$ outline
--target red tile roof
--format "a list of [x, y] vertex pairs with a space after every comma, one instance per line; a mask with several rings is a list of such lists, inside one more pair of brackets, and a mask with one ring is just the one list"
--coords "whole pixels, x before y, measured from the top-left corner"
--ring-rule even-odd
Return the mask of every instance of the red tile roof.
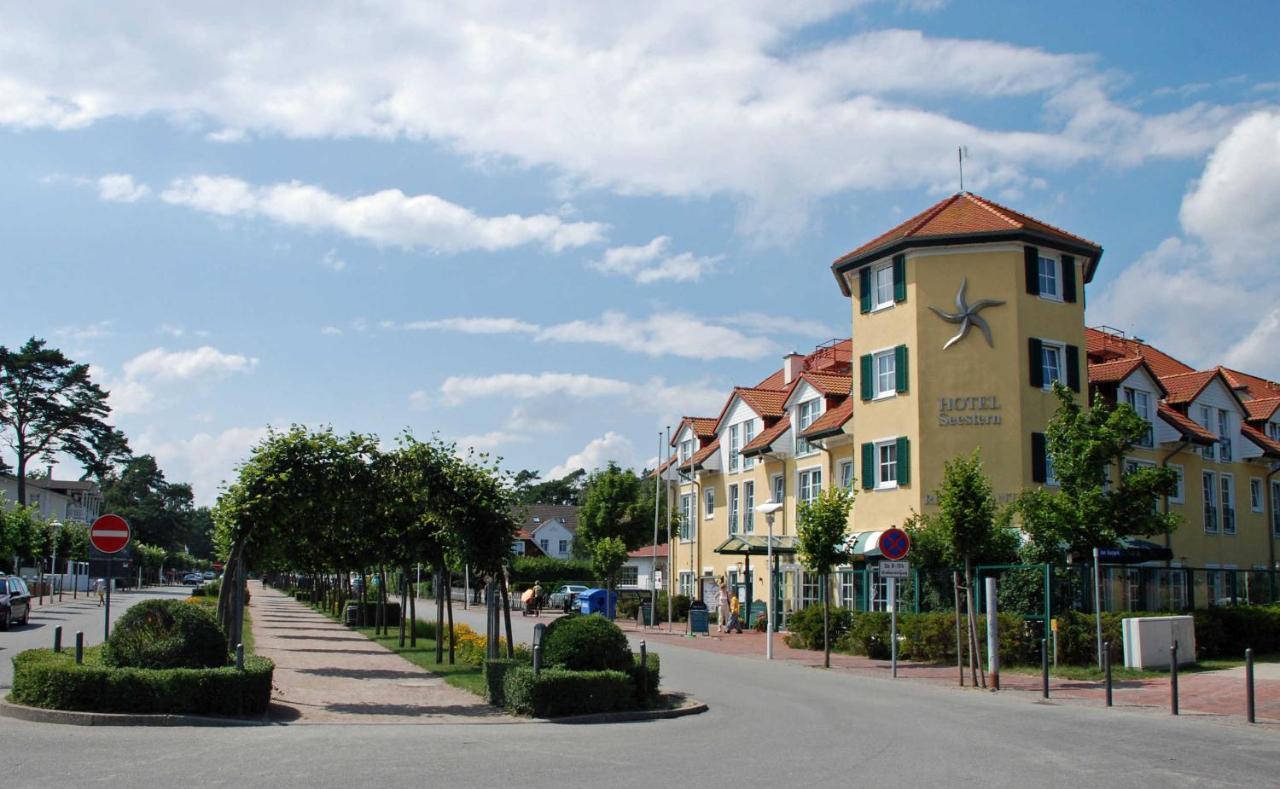
[[[823, 372], [840, 375], [851, 372], [852, 346], [851, 339], [845, 338], [825, 343], [803, 358], [800, 371]], [[790, 385], [785, 382], [785, 371], [780, 369], [775, 371], [751, 388], [758, 389], [786, 389]]]
[[1130, 357], [1106, 362], [1090, 364], [1088, 368], [1088, 376], [1090, 383], [1105, 384], [1118, 384], [1122, 382], [1139, 369], [1144, 369], [1160, 390], [1161, 397], [1166, 396], [1168, 391], [1143, 357]]
[[716, 433], [720, 431], [723, 421], [728, 415], [730, 406], [735, 398], [740, 398], [758, 415], [763, 418], [779, 418], [785, 413], [784, 406], [787, 390], [783, 389], [764, 389], [740, 387], [735, 387], [726, 402], [716, 422]]
[[1275, 398], [1262, 398], [1245, 401], [1244, 404], [1248, 413], [1248, 418], [1254, 420], [1269, 420], [1280, 406], [1280, 397]]
[[784, 417], [766, 429], [741, 449], [741, 453], [744, 457], [765, 452], [771, 449], [773, 443], [790, 428], [790, 417]]
[[[837, 259], [831, 267], [837, 271], [879, 250], [913, 238], [948, 237], [1022, 231], [1062, 242], [1073, 248], [1085, 247], [1091, 254], [1094, 263], [1103, 251], [1096, 243], [971, 193], [962, 192], [944, 199], [886, 232]], [[1086, 266], [1084, 279], [1087, 283], [1092, 277], [1092, 266]]]
[[1242, 432], [1245, 437], [1251, 440], [1254, 444], [1263, 449], [1266, 456], [1274, 458], [1280, 458], [1280, 442], [1275, 441], [1255, 427], [1247, 424], [1242, 425]]
[[1162, 376], [1160, 380], [1167, 390], [1166, 401], [1171, 404], [1179, 405], [1190, 403], [1206, 388], [1210, 381], [1220, 376], [1216, 370], [1182, 373], [1174, 375]]
[[1257, 399], [1269, 399], [1280, 398], [1280, 383], [1269, 380], [1243, 372], [1220, 366], [1219, 368], [1233, 388], [1243, 389], [1250, 398]]
[[1218, 436], [1210, 432], [1180, 412], [1162, 402], [1158, 407], [1158, 415], [1165, 421], [1179, 431], [1184, 438], [1195, 443], [1207, 445], [1218, 442]]
[[[655, 552], [654, 546], [650, 545], [628, 552], [628, 558], [648, 559], [653, 557]], [[656, 546], [656, 554], [658, 558], [669, 558], [669, 544], [665, 543]]]
[[1160, 377], [1195, 371], [1192, 367], [1137, 339], [1127, 337], [1119, 333], [1098, 328], [1086, 328], [1086, 348], [1090, 361], [1098, 362], [1136, 356], [1144, 359], [1156, 375]]
[[833, 436], [841, 432], [842, 427], [852, 416], [854, 398], [850, 397], [839, 404], [827, 410], [801, 434], [806, 438], [814, 439]]
[[822, 394], [830, 396], [848, 396], [851, 392], [852, 376], [818, 372], [803, 372], [796, 380], [805, 380]]

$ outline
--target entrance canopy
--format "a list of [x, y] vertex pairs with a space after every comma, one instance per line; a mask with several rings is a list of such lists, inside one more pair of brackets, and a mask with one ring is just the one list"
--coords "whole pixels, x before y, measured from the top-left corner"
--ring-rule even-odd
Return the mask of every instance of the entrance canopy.
[[[1156, 561], [1168, 561], [1173, 559], [1172, 551], [1165, 546], [1145, 540], [1129, 537], [1121, 537], [1115, 546], [1099, 548], [1099, 559], [1101, 563], [1110, 564], [1138, 564]], [[1074, 558], [1083, 561], [1089, 561], [1092, 557], [1088, 555], [1080, 555]]]
[[[769, 538], [765, 535], [752, 535], [733, 535], [713, 550], [717, 553], [731, 555], [740, 555], [749, 556], [754, 555], [763, 556], [767, 555]], [[794, 555], [796, 551], [796, 538], [792, 536], [775, 536], [773, 538], [772, 552], [775, 556], [784, 555]]]
[[878, 559], [883, 557], [879, 547], [879, 539], [885, 530], [858, 531], [848, 536], [848, 544], [852, 545], [851, 553], [856, 557], [864, 559]]

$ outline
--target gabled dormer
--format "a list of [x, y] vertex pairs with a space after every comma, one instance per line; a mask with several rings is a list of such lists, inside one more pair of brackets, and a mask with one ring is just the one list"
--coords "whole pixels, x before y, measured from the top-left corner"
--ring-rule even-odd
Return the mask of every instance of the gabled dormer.
[[1262, 454], [1253, 442], [1246, 442], [1242, 430], [1248, 414], [1246, 407], [1220, 369], [1164, 376], [1159, 379], [1168, 391], [1164, 402], [1217, 438], [1215, 443], [1202, 449], [1204, 459], [1229, 462], [1258, 457]]

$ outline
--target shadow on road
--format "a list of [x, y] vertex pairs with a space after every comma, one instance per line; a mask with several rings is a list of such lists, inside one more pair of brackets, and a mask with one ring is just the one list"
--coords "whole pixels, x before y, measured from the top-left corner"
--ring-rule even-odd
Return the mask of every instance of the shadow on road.
[[423, 672], [415, 670], [361, 669], [349, 668], [327, 667], [326, 668], [296, 669], [298, 673], [330, 677], [340, 677], [358, 679], [401, 679], [424, 680]]

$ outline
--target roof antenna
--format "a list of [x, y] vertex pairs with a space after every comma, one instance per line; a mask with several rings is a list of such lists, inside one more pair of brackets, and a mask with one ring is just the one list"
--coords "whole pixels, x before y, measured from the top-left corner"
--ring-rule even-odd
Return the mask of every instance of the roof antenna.
[[959, 146], [957, 150], [960, 182], [960, 192], [964, 194], [963, 165], [964, 158], [968, 158], [967, 146]]

